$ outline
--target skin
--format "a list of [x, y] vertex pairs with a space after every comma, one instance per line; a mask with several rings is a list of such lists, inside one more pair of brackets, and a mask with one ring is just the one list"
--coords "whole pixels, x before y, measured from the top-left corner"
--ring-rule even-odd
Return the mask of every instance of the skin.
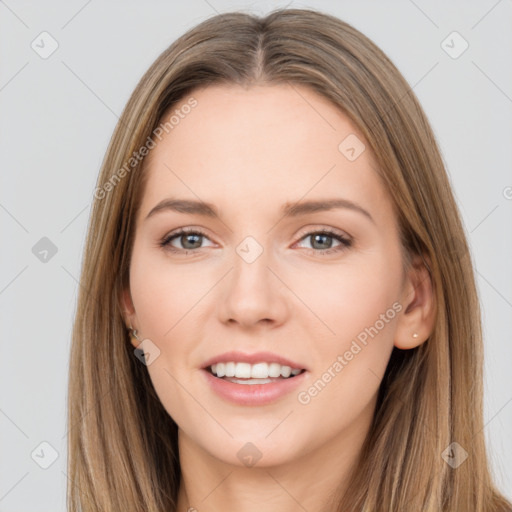
[[[200, 512], [224, 510], [259, 511], [264, 502], [266, 510], [295, 511], [299, 505], [308, 511], [335, 510], [327, 499], [338, 486], [343, 490], [372, 421], [379, 385], [394, 345], [407, 350], [424, 342], [432, 331], [434, 314], [431, 281], [421, 264], [403, 270], [397, 223], [390, 198], [378, 176], [369, 147], [354, 161], [349, 161], [337, 147], [349, 133], [365, 140], [346, 116], [324, 98], [302, 86], [279, 85], [246, 87], [221, 85], [198, 89], [192, 94], [199, 104], [152, 149], [148, 179], [137, 218], [129, 286], [123, 297], [126, 324], [138, 329], [140, 339], [149, 339], [160, 349], [160, 355], [146, 367], [162, 404], [179, 426], [180, 461], [183, 477], [178, 504], [180, 512], [193, 507]], [[210, 357], [236, 348], [246, 352], [266, 350], [289, 357], [309, 368], [304, 386], [271, 404], [263, 406], [240, 406], [227, 402], [208, 387], [200, 369]], [[298, 401], [298, 392], [309, 389], [351, 346], [354, 339], [397, 302], [402, 308], [306, 405]], [[312, 213], [296, 218], [282, 218], [280, 208], [284, 203], [336, 197], [349, 199], [370, 212], [374, 222], [355, 210], [341, 209]], [[212, 202], [220, 211], [219, 219], [164, 210], [146, 219], [150, 210], [162, 200], [171, 197]], [[246, 236], [252, 236], [265, 251], [252, 263], [247, 263], [235, 250]], [[177, 236], [171, 243], [182, 254], [174, 254], [158, 242], [179, 227], [202, 228], [207, 237]], [[256, 465], [248, 468], [236, 455], [250, 440], [263, 455]], [[353, 241], [351, 246], [330, 254], [321, 254], [322, 249], [342, 246], [336, 238], [308, 236], [328, 228]]]

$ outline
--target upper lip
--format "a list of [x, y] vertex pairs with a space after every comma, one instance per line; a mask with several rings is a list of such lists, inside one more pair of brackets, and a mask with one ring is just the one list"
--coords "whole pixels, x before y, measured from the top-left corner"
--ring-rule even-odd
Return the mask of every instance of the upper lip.
[[293, 361], [283, 356], [269, 352], [244, 353], [239, 351], [230, 351], [213, 357], [207, 360], [203, 365], [203, 369], [209, 368], [212, 365], [221, 362], [246, 362], [252, 364], [263, 362], [270, 363], [278, 363], [283, 366], [288, 366], [294, 369], [308, 369], [303, 365]]

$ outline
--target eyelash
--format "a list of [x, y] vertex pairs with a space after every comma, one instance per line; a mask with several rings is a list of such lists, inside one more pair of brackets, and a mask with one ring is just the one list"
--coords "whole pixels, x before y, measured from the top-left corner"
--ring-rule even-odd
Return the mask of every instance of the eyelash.
[[[341, 252], [351, 247], [353, 242], [352, 240], [344, 237], [333, 230], [327, 228], [322, 230], [305, 232], [298, 241], [300, 241], [310, 236], [319, 234], [326, 235], [337, 240], [342, 244], [334, 248], [320, 250], [305, 248], [310, 252], [320, 255], [324, 255]], [[182, 249], [176, 248], [170, 245], [170, 241], [183, 235], [191, 234], [200, 236], [208, 239], [208, 236], [202, 230], [195, 228], [182, 228], [165, 236], [159, 243], [159, 246], [174, 253], [183, 253], [186, 255], [199, 252], [201, 248], [193, 249]]]

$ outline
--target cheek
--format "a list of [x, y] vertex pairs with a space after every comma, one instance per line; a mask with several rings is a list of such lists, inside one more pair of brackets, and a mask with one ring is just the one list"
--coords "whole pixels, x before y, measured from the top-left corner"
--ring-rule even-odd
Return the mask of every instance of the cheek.
[[374, 399], [392, 352], [397, 319], [403, 307], [397, 300], [399, 293], [400, 266], [390, 258], [375, 257], [340, 266], [336, 271], [331, 269], [328, 274], [321, 268], [317, 273], [309, 271], [308, 277], [299, 281], [296, 277], [294, 291], [301, 297], [307, 298], [307, 305], [317, 316], [309, 314], [307, 320], [301, 319], [303, 332], [313, 332], [307, 325], [320, 324], [314, 331], [323, 333], [311, 340], [310, 351], [314, 360], [314, 371], [308, 386], [301, 389], [297, 396], [297, 401], [303, 408], [303, 415], [321, 415], [328, 411], [331, 420], [316, 428], [336, 430], [343, 423], [353, 421]]
[[[351, 256], [335, 265], [310, 265], [306, 268], [295, 268], [284, 274], [284, 280], [289, 284], [299, 301], [292, 299], [296, 305], [296, 312], [306, 313], [293, 316], [297, 321], [301, 322], [305, 332], [311, 331], [312, 324], [316, 322], [320, 327], [314, 330], [332, 347], [342, 349], [345, 344], [378, 322], [378, 329], [387, 332], [391, 330], [388, 326], [389, 322], [385, 322], [386, 327], [379, 321], [382, 315], [386, 316], [385, 320], [392, 320], [396, 315], [393, 305], [400, 295], [400, 266], [399, 259], [394, 260], [390, 252], [388, 256], [381, 252], [375, 252]], [[319, 350], [316, 345], [311, 351]]]
[[151, 347], [159, 355], [147, 366], [147, 370], [160, 401], [171, 417], [180, 424], [183, 421], [179, 413], [187, 410], [190, 417], [196, 412], [185, 389], [190, 378], [187, 366], [188, 357], [192, 347], [186, 335], [188, 322], [192, 320], [190, 308], [199, 299], [197, 287], [184, 275], [179, 266], [170, 264], [163, 258], [134, 249], [130, 269], [130, 287], [140, 332], [143, 338], [151, 340]]
[[358, 437], [373, 416], [378, 390], [393, 348], [393, 342], [398, 305], [386, 299], [386, 293], [355, 297], [351, 300], [343, 300], [340, 308], [329, 316], [324, 308], [326, 322], [336, 334], [317, 341], [316, 347], [310, 347], [315, 357], [314, 370], [309, 380], [297, 393], [294, 420], [302, 425], [304, 429], [303, 435], [309, 439], [308, 444], [315, 445], [317, 439], [327, 439], [335, 436], [342, 431], [347, 438], [353, 438], [356, 445]]
[[162, 256], [150, 257], [147, 253], [134, 251], [130, 269], [130, 286], [138, 323], [141, 332], [145, 337], [160, 340], [168, 339], [176, 330], [174, 326], [180, 322], [205, 292], [204, 287], [204, 280], [198, 273], [191, 270], [184, 270], [184, 266], [173, 264]]

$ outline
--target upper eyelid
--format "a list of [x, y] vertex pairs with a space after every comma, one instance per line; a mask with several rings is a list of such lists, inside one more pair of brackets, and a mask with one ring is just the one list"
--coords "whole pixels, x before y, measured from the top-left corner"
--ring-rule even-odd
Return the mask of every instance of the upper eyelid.
[[336, 228], [328, 227], [321, 227], [317, 228], [313, 227], [314, 228], [305, 228], [299, 232], [299, 236], [303, 237], [315, 233], [321, 233], [323, 232], [328, 234], [333, 235], [339, 236], [348, 239], [352, 239], [352, 236], [342, 230]]

